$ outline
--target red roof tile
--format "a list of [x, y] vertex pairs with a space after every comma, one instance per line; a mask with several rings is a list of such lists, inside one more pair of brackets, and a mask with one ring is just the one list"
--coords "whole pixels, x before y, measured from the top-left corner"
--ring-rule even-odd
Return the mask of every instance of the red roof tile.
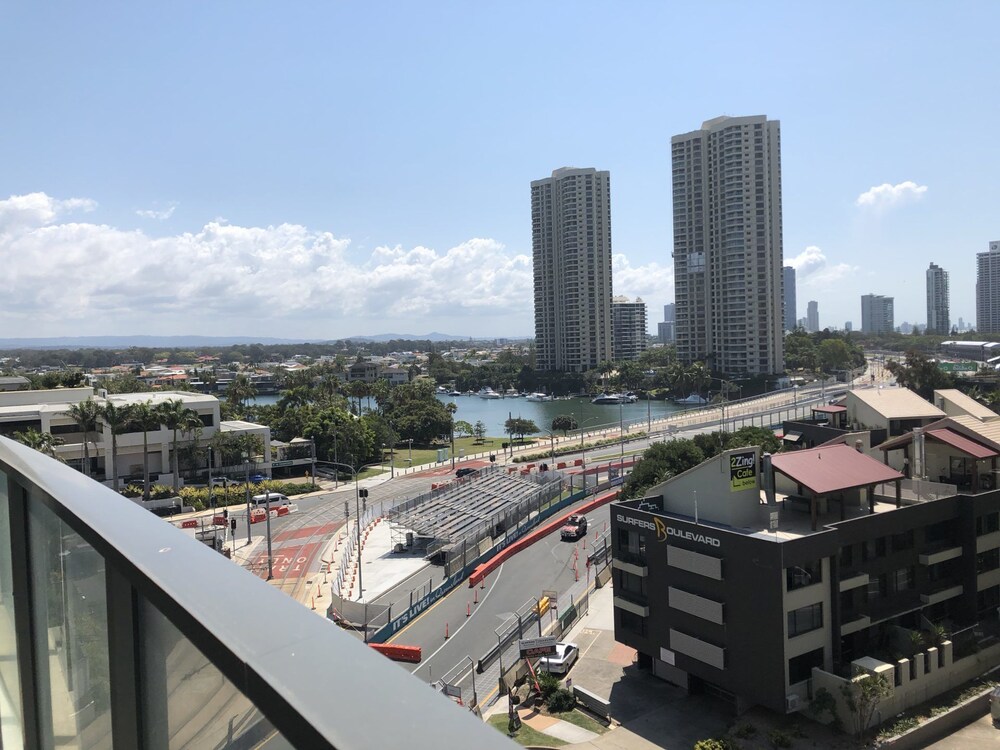
[[928, 430], [925, 434], [946, 444], [976, 459], [981, 459], [1000, 455], [997, 451], [982, 445], [967, 437], [947, 428]]
[[874, 484], [902, 479], [903, 475], [880, 462], [844, 444], [838, 444], [779, 454], [772, 456], [772, 464], [775, 469], [816, 494], [824, 494]]

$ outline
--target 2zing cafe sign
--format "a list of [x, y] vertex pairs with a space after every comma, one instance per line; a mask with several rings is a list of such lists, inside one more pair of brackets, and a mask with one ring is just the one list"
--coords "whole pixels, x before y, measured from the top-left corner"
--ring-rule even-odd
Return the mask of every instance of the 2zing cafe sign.
[[720, 539], [688, 530], [669, 526], [659, 518], [654, 517], [652, 521], [623, 515], [618, 513], [615, 519], [620, 523], [652, 531], [656, 533], [657, 540], [661, 542], [665, 541], [670, 537], [692, 541], [714, 547], [721, 547]]
[[735, 492], [757, 488], [757, 455], [755, 451], [744, 451], [746, 452], [733, 453], [729, 454], [730, 464], [730, 486], [731, 492]]

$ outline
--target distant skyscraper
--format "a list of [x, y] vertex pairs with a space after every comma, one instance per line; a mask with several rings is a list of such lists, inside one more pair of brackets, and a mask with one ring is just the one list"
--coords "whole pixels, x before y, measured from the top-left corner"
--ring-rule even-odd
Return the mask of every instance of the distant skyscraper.
[[611, 306], [613, 337], [613, 357], [615, 362], [636, 360], [646, 348], [647, 332], [647, 311], [646, 304], [638, 297], [633, 301], [627, 296], [613, 297]]
[[879, 334], [890, 333], [894, 331], [894, 298], [881, 295], [870, 294], [861, 296], [862, 332], [872, 334]]
[[660, 343], [667, 344], [675, 343], [676, 337], [675, 308], [674, 303], [664, 305], [664, 317], [663, 322], [658, 323], [658, 336]]
[[849, 333], [853, 331], [853, 325], [852, 321], [846, 321], [844, 327], [845, 331]]
[[816, 301], [809, 301], [807, 307], [807, 331], [814, 333], [819, 331], [818, 302]]
[[1000, 241], [990, 241], [988, 252], [977, 253], [976, 314], [976, 332], [981, 333], [995, 333], [1000, 332]]
[[584, 372], [612, 359], [611, 297], [612, 293], [610, 203], [610, 172], [586, 168], [563, 168], [554, 171], [551, 177], [531, 182], [536, 359], [538, 370]]
[[795, 329], [797, 320], [796, 297], [796, 272], [794, 267], [790, 266], [784, 266], [782, 270], [783, 274], [784, 316], [784, 327], [787, 332]]
[[926, 287], [927, 309], [926, 334], [948, 335], [951, 331], [949, 307], [949, 273], [932, 262], [926, 272]]
[[674, 257], [678, 357], [683, 362], [704, 360], [712, 369], [728, 374], [769, 374], [784, 370], [783, 346], [781, 182], [780, 159], [780, 124], [763, 116], [721, 117], [706, 121], [699, 130], [671, 138], [673, 193]]

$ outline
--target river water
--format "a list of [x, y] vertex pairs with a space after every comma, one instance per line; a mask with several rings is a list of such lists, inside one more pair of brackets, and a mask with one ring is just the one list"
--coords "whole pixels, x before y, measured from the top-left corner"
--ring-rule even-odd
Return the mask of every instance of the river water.
[[[627, 424], [645, 423], [648, 415], [654, 420], [682, 410], [681, 406], [669, 402], [655, 401], [648, 402], [640, 401], [632, 404], [614, 405], [592, 405], [589, 398], [575, 397], [568, 400], [545, 402], [531, 402], [522, 397], [486, 399], [473, 395], [451, 397], [444, 394], [437, 394], [437, 398], [444, 403], [455, 403], [457, 407], [454, 419], [466, 421], [473, 426], [481, 419], [485, 425], [489, 436], [500, 437], [505, 436], [504, 423], [510, 417], [519, 417], [532, 420], [540, 429], [550, 429], [553, 418], [559, 415], [573, 415], [580, 426], [589, 430], [595, 430], [601, 427], [618, 427], [620, 418]], [[250, 402], [262, 405], [278, 403], [279, 395], [263, 395]]]

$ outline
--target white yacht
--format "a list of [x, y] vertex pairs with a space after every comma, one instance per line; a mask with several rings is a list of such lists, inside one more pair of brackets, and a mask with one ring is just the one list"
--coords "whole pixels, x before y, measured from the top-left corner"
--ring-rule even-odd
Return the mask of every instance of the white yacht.
[[489, 386], [485, 386], [476, 394], [483, 399], [500, 399], [501, 395], [496, 392]]
[[526, 398], [527, 401], [538, 402], [546, 402], [553, 401], [554, 397], [551, 395], [539, 392], [529, 394]]

